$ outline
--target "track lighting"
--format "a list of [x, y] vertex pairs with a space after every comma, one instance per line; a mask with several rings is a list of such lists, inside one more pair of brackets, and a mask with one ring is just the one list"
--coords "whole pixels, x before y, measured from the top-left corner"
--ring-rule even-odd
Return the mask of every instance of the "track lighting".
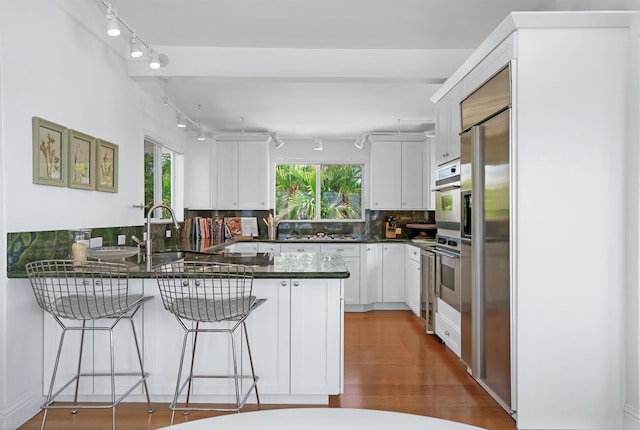
[[143, 54], [142, 49], [139, 43], [138, 42], [135, 31], [134, 32], [130, 40], [130, 53], [131, 57], [136, 58], [140, 58]]
[[114, 8], [113, 10], [110, 2], [107, 7], [107, 12], [106, 16], [107, 24], [107, 34], [112, 37], [118, 37], [121, 33], [118, 22], [117, 12]]
[[283, 140], [278, 137], [276, 133], [273, 133], [272, 138], [273, 139], [275, 148], [278, 149], [282, 147], [285, 143]]
[[201, 141], [205, 140], [205, 135], [204, 130], [200, 127], [198, 127], [197, 132], [197, 140]]
[[118, 14], [116, 8], [112, 7], [111, 3], [108, 3], [104, 0], [100, 0], [100, 3], [106, 8], [107, 32], [109, 36], [115, 37], [121, 35], [120, 24], [130, 31], [132, 35], [129, 42], [129, 51], [132, 58], [139, 58], [144, 55], [143, 48], [146, 50], [150, 60], [149, 63], [150, 68], [155, 70], [168, 65], [169, 61], [168, 57], [164, 54], [156, 52], [137, 35], [135, 30], [124, 21]]
[[323, 147], [321, 139], [319, 137], [315, 137], [314, 142], [314, 147], [313, 149], [317, 151], [322, 151], [323, 149]]
[[367, 135], [364, 135], [364, 134], [360, 137], [354, 142], [354, 146], [358, 148], [358, 149], [362, 149], [367, 138]]
[[177, 114], [177, 127], [182, 128], [186, 128], [186, 121], [185, 117], [183, 113], [178, 111]]

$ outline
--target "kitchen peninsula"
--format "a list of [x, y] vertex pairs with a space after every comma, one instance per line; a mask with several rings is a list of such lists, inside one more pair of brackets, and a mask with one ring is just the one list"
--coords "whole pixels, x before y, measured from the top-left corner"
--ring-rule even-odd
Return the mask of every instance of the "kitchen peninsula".
[[[177, 251], [166, 251], [153, 254], [158, 260], [153, 264], [165, 264], [179, 259], [238, 262], [253, 266], [255, 271], [253, 295], [267, 300], [247, 321], [248, 330], [261, 399], [262, 403], [313, 404], [328, 404], [329, 395], [342, 393], [343, 377], [343, 281], [350, 276], [340, 256], [336, 254], [308, 252], [263, 253], [250, 255], [236, 253]], [[135, 256], [125, 260], [133, 269], [130, 273], [130, 291], [153, 297], [136, 317], [136, 324], [141, 335], [145, 370], [150, 373], [148, 383], [152, 402], [169, 402], [173, 396], [183, 333], [175, 319], [163, 306], [154, 273], [146, 271], [144, 262], [138, 264]], [[196, 362], [193, 371], [232, 375], [232, 362], [229, 343], [225, 337], [204, 335], [198, 342], [200, 348], [216, 352], [208, 362]], [[234, 386], [231, 380], [208, 379], [199, 381], [192, 389], [192, 402], [211, 402], [224, 403], [233, 401]], [[47, 382], [52, 370], [60, 329], [51, 318], [45, 317], [44, 332], [44, 375]], [[85, 353], [83, 365], [97, 369], [108, 369], [109, 363], [107, 348], [102, 339], [98, 339]], [[135, 368], [135, 353], [131, 340], [116, 333], [116, 368]], [[80, 385], [80, 394], [99, 401], [110, 394], [108, 378], [94, 378], [93, 384]], [[59, 381], [69, 379], [74, 373], [78, 362], [74, 352], [61, 358]], [[142, 401], [144, 396], [139, 392], [134, 392], [126, 401]], [[243, 361], [241, 372], [248, 373], [248, 363]], [[72, 387], [64, 392], [71, 397], [73, 393]], [[72, 337], [64, 342], [80, 342]], [[256, 402], [253, 395], [247, 402]]]

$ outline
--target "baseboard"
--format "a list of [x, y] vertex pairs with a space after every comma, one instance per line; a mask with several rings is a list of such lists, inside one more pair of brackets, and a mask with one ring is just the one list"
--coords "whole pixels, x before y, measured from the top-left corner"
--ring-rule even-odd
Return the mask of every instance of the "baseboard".
[[640, 411], [638, 408], [631, 406], [627, 404], [624, 408], [623, 417], [623, 430], [640, 430]]
[[10, 404], [6, 405], [0, 409], [0, 430], [14, 430], [30, 419], [40, 411], [40, 407], [44, 401], [42, 395], [24, 395], [23, 397], [13, 400]]

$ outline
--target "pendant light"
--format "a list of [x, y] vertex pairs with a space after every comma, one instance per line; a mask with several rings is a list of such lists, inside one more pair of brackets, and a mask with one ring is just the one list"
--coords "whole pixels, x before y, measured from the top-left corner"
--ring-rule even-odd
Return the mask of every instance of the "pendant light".
[[186, 120], [185, 116], [182, 112], [178, 111], [177, 114], [177, 127], [182, 128], [186, 128]]
[[319, 137], [316, 136], [314, 140], [314, 147], [313, 149], [317, 151], [321, 151], [323, 150], [323, 146], [322, 141]]
[[205, 140], [205, 137], [204, 132], [200, 124], [201, 112], [201, 106], [199, 103], [198, 108], [198, 119], [197, 136], [197, 140], [201, 141]]

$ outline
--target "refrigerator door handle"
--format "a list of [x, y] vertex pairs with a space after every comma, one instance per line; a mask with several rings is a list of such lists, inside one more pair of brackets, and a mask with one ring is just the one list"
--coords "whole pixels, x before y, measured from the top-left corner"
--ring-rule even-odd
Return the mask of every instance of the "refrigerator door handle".
[[[472, 148], [474, 161], [472, 168], [473, 185], [472, 194], [476, 204], [472, 205], [472, 229], [473, 234], [472, 245], [472, 253], [478, 256], [484, 255], [483, 245], [484, 241], [483, 205], [476, 203], [484, 201], [484, 126], [477, 125], [472, 128], [473, 132], [473, 144]], [[486, 373], [484, 359], [485, 355], [484, 304], [483, 295], [484, 263], [473, 258], [472, 263], [472, 298], [473, 339], [475, 355], [473, 367], [477, 378], [484, 378]]]

